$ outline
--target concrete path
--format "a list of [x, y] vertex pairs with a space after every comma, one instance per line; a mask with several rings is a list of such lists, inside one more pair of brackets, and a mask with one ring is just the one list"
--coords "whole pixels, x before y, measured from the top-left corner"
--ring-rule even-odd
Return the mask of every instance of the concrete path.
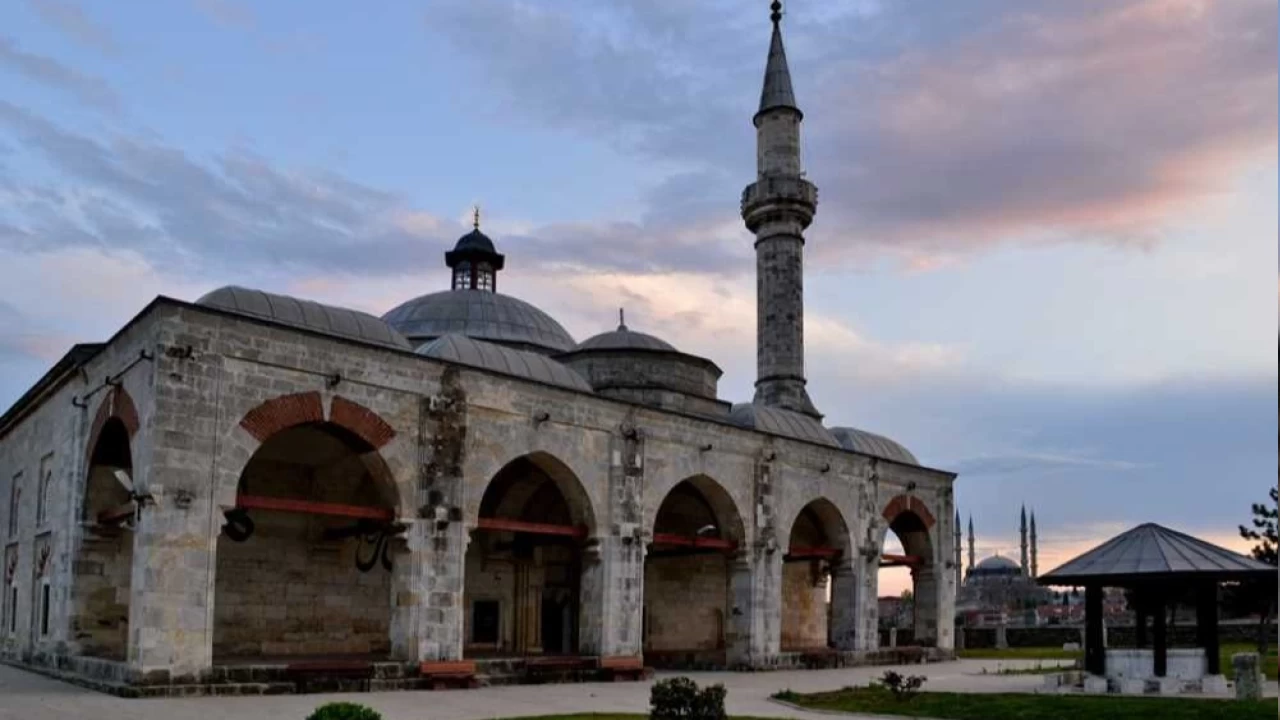
[[[650, 684], [632, 682], [500, 687], [471, 690], [251, 697], [127, 700], [90, 691], [0, 664], [0, 720], [302, 720], [318, 705], [339, 699], [363, 703], [380, 711], [386, 720], [469, 720], [551, 714], [627, 712], [646, 713]], [[800, 711], [771, 701], [768, 696], [781, 689], [808, 692], [838, 689], [843, 686], [864, 684], [884, 673], [884, 666], [853, 669], [748, 673], [689, 673], [689, 677], [701, 684], [723, 683], [728, 691], [727, 708], [730, 714], [809, 720], [833, 720], [831, 715]], [[968, 692], [1032, 692], [1043, 685], [1040, 675], [996, 675], [997, 668], [1034, 667], [1036, 661], [996, 660], [964, 660], [956, 662], [896, 668], [905, 673], [927, 675], [926, 690]]]

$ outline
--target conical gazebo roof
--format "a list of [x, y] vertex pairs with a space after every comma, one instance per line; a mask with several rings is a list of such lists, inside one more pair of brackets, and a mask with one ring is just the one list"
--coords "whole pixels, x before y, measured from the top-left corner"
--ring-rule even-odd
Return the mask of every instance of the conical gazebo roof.
[[1152, 523], [1145, 523], [1127, 531], [1090, 550], [1036, 579], [1041, 585], [1084, 585], [1097, 583], [1120, 586], [1149, 581], [1174, 579], [1232, 581], [1264, 577], [1277, 578], [1277, 568], [1186, 534]]

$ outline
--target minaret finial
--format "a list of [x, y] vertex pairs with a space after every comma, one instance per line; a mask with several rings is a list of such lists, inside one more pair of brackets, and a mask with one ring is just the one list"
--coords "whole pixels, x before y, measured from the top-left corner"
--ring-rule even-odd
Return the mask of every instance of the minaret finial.
[[478, 205], [474, 205], [473, 208], [473, 229], [478, 231], [480, 226], [480, 209]]
[[618, 331], [626, 331], [627, 328], [625, 324], [624, 309], [620, 307], [619, 310], [619, 322]]
[[782, 16], [782, 3], [778, 0], [773, 0], [770, 6], [771, 10], [771, 20], [774, 25], [779, 24]]

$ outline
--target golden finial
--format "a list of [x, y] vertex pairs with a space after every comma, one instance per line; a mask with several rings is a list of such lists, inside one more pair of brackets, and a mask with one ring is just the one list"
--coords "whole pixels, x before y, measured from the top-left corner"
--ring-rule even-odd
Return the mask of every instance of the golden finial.
[[480, 226], [480, 209], [478, 205], [474, 205], [473, 208], [473, 228], [478, 231]]

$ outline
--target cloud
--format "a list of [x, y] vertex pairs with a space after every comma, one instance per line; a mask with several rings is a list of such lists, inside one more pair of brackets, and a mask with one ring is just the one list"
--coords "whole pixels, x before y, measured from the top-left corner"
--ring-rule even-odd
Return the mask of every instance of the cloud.
[[94, 21], [76, 4], [59, 0], [28, 0], [28, 5], [33, 8], [42, 19], [79, 44], [98, 51], [105, 55], [113, 56], [118, 54], [119, 48], [112, 33], [106, 28]]
[[1122, 471], [1136, 469], [1140, 464], [1122, 460], [1116, 460], [1077, 455], [1045, 453], [1015, 453], [1000, 455], [985, 455], [958, 460], [949, 466], [951, 470], [967, 476], [1005, 475], [1028, 472], [1033, 472], [1043, 474], [1065, 469], [1092, 468], [1101, 470]]
[[[971, 2], [923, 14], [904, 4], [793, 8], [786, 30], [799, 101], [806, 114], [805, 160], [823, 198], [812, 234], [815, 259], [855, 262], [869, 254], [897, 256], [917, 271], [1004, 242], [1103, 242], [1144, 249], [1158, 243], [1175, 217], [1214, 199], [1242, 163], [1275, 154], [1277, 126], [1276, 3], [1193, 0], [1080, 1], [1067, 4]], [[429, 15], [428, 27], [501, 87], [496, 112], [516, 110], [545, 124], [599, 137], [648, 158], [682, 164], [715, 177], [687, 196], [718, 204], [751, 178], [754, 137], [749, 124], [764, 55], [764, 15], [727, 3], [665, 4], [630, 2], [586, 7], [570, 2], [535, 7], [513, 0], [444, 3]]]
[[100, 78], [84, 74], [54, 59], [21, 50], [12, 38], [0, 35], [0, 65], [30, 80], [69, 93], [86, 105], [102, 110], [113, 111], [119, 107], [119, 100], [115, 92], [106, 81]]
[[242, 30], [254, 30], [257, 26], [257, 19], [255, 14], [249, 6], [232, 0], [194, 0], [194, 4], [198, 11], [216, 23], [226, 28]]

